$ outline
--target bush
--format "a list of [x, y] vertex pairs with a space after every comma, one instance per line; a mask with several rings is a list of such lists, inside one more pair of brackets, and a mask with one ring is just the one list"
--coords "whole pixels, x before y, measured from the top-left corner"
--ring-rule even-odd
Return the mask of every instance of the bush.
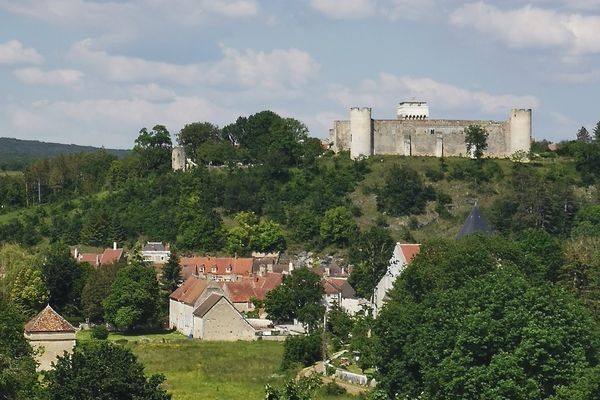
[[343, 387], [339, 385], [334, 381], [328, 383], [324, 386], [326, 394], [334, 396], [341, 395], [346, 393], [346, 389]]
[[108, 338], [109, 332], [105, 325], [97, 325], [91, 328], [91, 337], [98, 340], [105, 340]]
[[435, 182], [442, 180], [445, 178], [445, 174], [441, 170], [430, 168], [425, 171], [425, 176], [432, 181]]
[[310, 335], [306, 336], [291, 336], [286, 339], [284, 345], [284, 352], [282, 362], [282, 370], [290, 370], [294, 365], [299, 363], [306, 367], [311, 365], [321, 359], [321, 337], [318, 335]]

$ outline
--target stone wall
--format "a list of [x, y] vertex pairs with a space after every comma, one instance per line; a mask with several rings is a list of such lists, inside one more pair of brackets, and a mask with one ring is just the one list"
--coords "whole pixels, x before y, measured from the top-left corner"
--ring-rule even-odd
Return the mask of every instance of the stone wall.
[[203, 317], [194, 316], [194, 338], [205, 340], [234, 341], [239, 340], [255, 340], [255, 330], [225, 298], [221, 298]]
[[38, 370], [42, 371], [51, 369], [52, 362], [56, 361], [57, 357], [64, 354], [64, 352], [72, 353], [74, 347], [76, 342], [74, 332], [56, 333], [35, 333], [25, 334], [25, 336], [34, 350], [42, 349], [42, 353], [36, 356], [36, 361], [39, 363]]

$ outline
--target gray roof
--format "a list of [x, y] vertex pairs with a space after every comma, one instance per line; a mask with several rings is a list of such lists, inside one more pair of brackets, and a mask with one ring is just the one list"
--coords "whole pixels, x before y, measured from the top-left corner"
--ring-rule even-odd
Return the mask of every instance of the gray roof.
[[464, 224], [457, 235], [457, 239], [461, 238], [468, 235], [477, 233], [487, 235], [491, 234], [492, 232], [484, 217], [481, 213], [477, 205], [475, 205], [471, 211]]
[[218, 294], [211, 294], [193, 313], [195, 316], [204, 317], [209, 310], [215, 305], [223, 298], [227, 300], [225, 296]]
[[144, 245], [143, 250], [144, 251], [166, 251], [165, 245], [161, 242], [148, 242]]

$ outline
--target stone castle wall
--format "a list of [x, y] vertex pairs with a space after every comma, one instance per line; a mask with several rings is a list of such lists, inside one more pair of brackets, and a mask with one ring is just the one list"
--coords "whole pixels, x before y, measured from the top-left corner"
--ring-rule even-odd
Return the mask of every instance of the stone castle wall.
[[[531, 110], [513, 110], [511, 118], [507, 121], [465, 120], [451, 120], [447, 119], [431, 120], [427, 119], [419, 120], [372, 120], [371, 130], [357, 131], [362, 135], [369, 135], [372, 140], [372, 154], [359, 153], [363, 155], [371, 155], [440, 156], [467, 156], [464, 129], [472, 125], [481, 125], [488, 133], [488, 148], [485, 152], [485, 156], [498, 157], [509, 157], [517, 150], [529, 151], [531, 135]], [[334, 121], [333, 127], [330, 131], [330, 139], [333, 151], [338, 152], [352, 149], [353, 144], [351, 121]], [[511, 136], [511, 128], [519, 131]], [[353, 159], [358, 153], [352, 152]], [[520, 124], [515, 126], [515, 120]], [[359, 139], [364, 141], [364, 136]]]

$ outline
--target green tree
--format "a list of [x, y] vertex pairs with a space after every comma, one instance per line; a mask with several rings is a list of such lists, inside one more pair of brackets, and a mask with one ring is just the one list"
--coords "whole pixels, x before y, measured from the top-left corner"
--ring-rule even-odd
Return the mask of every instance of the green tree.
[[32, 315], [41, 310], [48, 301], [49, 297], [49, 293], [44, 281], [44, 277], [40, 269], [35, 267], [24, 267], [19, 271], [13, 284], [10, 294], [11, 299], [20, 309], [26, 315]]
[[289, 321], [295, 318], [309, 326], [309, 329], [314, 330], [323, 317], [324, 307], [322, 304], [322, 298], [324, 291], [321, 285], [319, 276], [307, 268], [299, 268], [292, 271], [290, 275], [285, 277], [281, 285], [272, 290], [267, 294], [265, 302], [265, 309], [271, 319], [278, 321]]
[[195, 123], [186, 124], [177, 135], [178, 144], [184, 146], [186, 149], [186, 153], [194, 162], [198, 162], [198, 153], [201, 147], [207, 142], [217, 140], [220, 138], [220, 129], [215, 125], [209, 122], [193, 122]]
[[115, 399], [130, 400], [146, 399], [151, 400], [167, 400], [172, 398], [162, 386], [165, 379], [162, 375], [145, 376], [143, 366], [129, 349], [124, 348], [106, 341], [98, 341], [77, 345], [72, 353], [59, 356], [54, 368], [44, 374], [48, 400], [111, 400]]
[[313, 334], [305, 336], [288, 336], [285, 341], [284, 346], [284, 350], [282, 360], [282, 370], [294, 369], [299, 364], [304, 367], [309, 366], [320, 360], [322, 355], [321, 336], [317, 334]]
[[15, 309], [13, 305], [2, 296], [0, 294], [0, 398], [8, 400], [23, 400], [36, 399], [37, 387], [36, 363], [33, 358], [33, 351], [23, 334], [23, 314]]
[[112, 285], [116, 278], [118, 272], [123, 266], [120, 264], [112, 264], [110, 265], [105, 265], [92, 271], [83, 288], [81, 296], [81, 302], [84, 317], [88, 319], [92, 322], [100, 322], [104, 320], [105, 311], [102, 302], [110, 293]]
[[578, 130], [578, 131], [576, 135], [576, 140], [580, 142], [586, 143], [590, 143], [592, 139], [592, 138], [588, 130], [583, 126]]
[[140, 171], [142, 175], [147, 175], [152, 173], [157, 174], [165, 173], [169, 171], [171, 167], [171, 151], [172, 143], [169, 131], [162, 125], [155, 125], [151, 131], [148, 131], [147, 128], [142, 128], [139, 133], [138, 137], [135, 141], [135, 145], [133, 149], [134, 154], [138, 157], [138, 161], [141, 169]]
[[320, 226], [320, 235], [323, 242], [329, 244], [336, 244], [342, 246], [348, 245], [353, 238], [357, 231], [357, 226], [350, 210], [344, 206], [340, 206], [326, 211]]
[[296, 380], [289, 380], [282, 389], [277, 389], [268, 384], [265, 386], [265, 400], [312, 400], [316, 398], [316, 391], [322, 384], [321, 377], [315, 374], [306, 377], [305, 375]]
[[384, 212], [393, 216], [402, 216], [407, 215], [420, 214], [424, 212], [427, 201], [435, 200], [435, 193], [431, 187], [426, 187], [416, 170], [406, 166], [395, 165], [385, 177], [383, 186], [376, 192], [377, 196], [377, 207], [380, 212]]
[[348, 281], [360, 297], [368, 299], [372, 297], [374, 289], [386, 272], [395, 244], [388, 231], [380, 227], [373, 227], [366, 232], [359, 234], [350, 249], [350, 262], [354, 267]]
[[105, 320], [121, 329], [130, 330], [138, 326], [152, 326], [157, 324], [159, 320], [161, 303], [158, 282], [152, 268], [138, 261], [118, 271], [117, 275], [108, 295], [102, 302], [105, 312]]
[[380, 374], [379, 384], [389, 394], [412, 397], [421, 396], [434, 399], [482, 398], [489, 399], [528, 399], [551, 398], [561, 388], [576, 384], [579, 376], [597, 365], [600, 348], [596, 323], [578, 301], [555, 286], [547, 284], [536, 285], [535, 280], [521, 273], [530, 270], [528, 257], [515, 245], [500, 239], [473, 237], [455, 244], [431, 245], [423, 249], [420, 255], [397, 280], [388, 302], [378, 317], [374, 329], [376, 348], [376, 364]]
[[593, 136], [595, 141], [598, 142], [600, 141], [600, 121], [598, 121], [593, 130]]
[[64, 310], [68, 306], [69, 312], [77, 314], [80, 306], [82, 290], [90, 270], [89, 265], [83, 264], [78, 264], [71, 255], [69, 247], [61, 245], [54, 245], [44, 254], [45, 260], [42, 266], [42, 270], [44, 277], [44, 282], [49, 292], [49, 303], [58, 310]]
[[465, 130], [465, 140], [467, 153], [470, 154], [478, 160], [482, 158], [484, 152], [488, 147], [488, 142], [487, 142], [489, 134], [485, 128], [479, 125], [469, 125]]
[[375, 361], [374, 342], [370, 333], [374, 323], [373, 318], [369, 315], [364, 316], [357, 316], [352, 327], [350, 345], [352, 351], [356, 351], [360, 354], [358, 362], [358, 365], [363, 372], [373, 366]]
[[161, 278], [162, 288], [169, 294], [176, 290], [182, 281], [181, 270], [179, 263], [179, 257], [175, 251], [171, 251], [171, 253], [167, 263], [163, 266]]
[[345, 310], [341, 308], [338, 304], [334, 304], [327, 313], [327, 332], [332, 335], [332, 340], [335, 350], [339, 349], [341, 345], [348, 342], [349, 336], [352, 331], [353, 325], [352, 319]]
[[283, 251], [286, 247], [286, 242], [281, 225], [278, 224], [270, 220], [261, 220], [254, 228], [252, 232], [253, 233], [250, 242], [250, 247], [254, 250], [261, 252]]

